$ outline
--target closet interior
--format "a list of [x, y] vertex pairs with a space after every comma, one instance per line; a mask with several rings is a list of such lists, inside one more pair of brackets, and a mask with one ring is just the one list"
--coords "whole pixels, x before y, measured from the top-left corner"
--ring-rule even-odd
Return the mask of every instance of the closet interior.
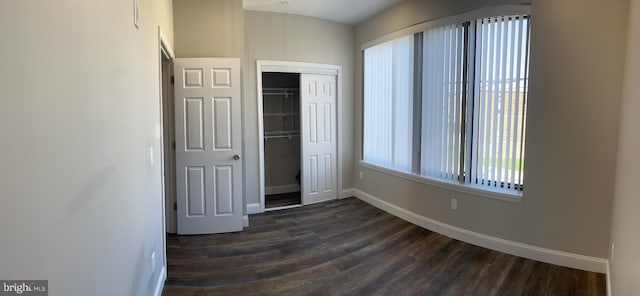
[[301, 157], [300, 122], [300, 74], [294, 73], [262, 72], [263, 127], [264, 149], [265, 209], [274, 209], [301, 205], [301, 178], [300, 161]]

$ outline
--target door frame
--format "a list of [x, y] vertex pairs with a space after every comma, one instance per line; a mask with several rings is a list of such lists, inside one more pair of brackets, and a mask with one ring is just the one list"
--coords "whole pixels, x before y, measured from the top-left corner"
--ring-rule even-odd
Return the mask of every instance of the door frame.
[[343, 191], [342, 176], [342, 155], [340, 147], [341, 143], [342, 117], [340, 104], [342, 103], [342, 66], [336, 65], [314, 63], [272, 60], [256, 60], [257, 86], [257, 104], [258, 108], [257, 117], [258, 122], [259, 166], [259, 182], [260, 212], [265, 212], [265, 179], [264, 156], [264, 133], [263, 110], [262, 77], [262, 72], [278, 72], [304, 74], [310, 74], [331, 75], [336, 77], [336, 115], [337, 133], [336, 142], [337, 164], [337, 198], [340, 199]]
[[[167, 193], [165, 189], [165, 184], [166, 180], [165, 175], [166, 164], [165, 159], [165, 145], [167, 141], [164, 137], [164, 129], [165, 119], [163, 112], [163, 101], [166, 95], [165, 88], [171, 87], [170, 83], [166, 79], [163, 65], [165, 59], [170, 61], [175, 57], [171, 47], [167, 41], [160, 26], [159, 25], [157, 30], [158, 50], [158, 83], [159, 91], [158, 95], [159, 113], [159, 123], [156, 129], [156, 136], [159, 141], [160, 172], [161, 184], [162, 212], [162, 250], [162, 265], [161, 278], [155, 291], [162, 291], [161, 283], [163, 285], [167, 275], [166, 236], [167, 229], [171, 229], [171, 219], [169, 219], [169, 225], [167, 225], [167, 211], [173, 208], [167, 206]], [[171, 213], [168, 214], [170, 218]], [[171, 179], [169, 182], [173, 182]]]
[[[165, 226], [165, 233], [176, 233], [176, 213], [173, 209], [173, 205], [176, 201], [175, 180], [175, 151], [172, 144], [175, 139], [173, 111], [173, 86], [170, 79], [173, 75], [172, 62], [175, 56], [164, 35], [158, 26], [160, 54], [160, 105], [161, 125], [160, 132], [162, 141], [161, 148], [163, 188], [164, 207], [163, 211], [165, 216], [163, 223]], [[167, 131], [169, 137], [164, 137]], [[164, 114], [169, 114], [168, 119]], [[165, 100], [170, 102], [166, 104]]]

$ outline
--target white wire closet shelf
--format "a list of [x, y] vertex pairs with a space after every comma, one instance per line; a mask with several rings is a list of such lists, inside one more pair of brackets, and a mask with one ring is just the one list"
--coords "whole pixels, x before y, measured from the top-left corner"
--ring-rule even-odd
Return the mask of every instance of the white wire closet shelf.
[[271, 112], [267, 113], [263, 113], [264, 116], [286, 116], [299, 115], [299, 112]]
[[262, 94], [265, 95], [272, 95], [283, 96], [287, 97], [291, 95], [293, 96], [297, 92], [299, 92], [299, 89], [295, 88], [263, 88]]
[[299, 131], [265, 131], [264, 136], [264, 140], [271, 139], [282, 138], [286, 138], [290, 139], [294, 137], [299, 137], [300, 135]]

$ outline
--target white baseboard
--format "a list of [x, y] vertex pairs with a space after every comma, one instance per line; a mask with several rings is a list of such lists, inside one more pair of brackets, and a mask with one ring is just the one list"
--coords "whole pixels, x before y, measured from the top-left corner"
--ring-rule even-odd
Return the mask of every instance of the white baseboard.
[[242, 221], [243, 219], [243, 227], [249, 227], [249, 219], [248, 215], [244, 215]]
[[297, 184], [287, 184], [289, 185], [285, 185], [275, 186], [265, 187], [265, 195], [279, 194], [300, 191], [300, 186]]
[[162, 268], [155, 287], [153, 295], [156, 296], [161, 296], [162, 294], [164, 285], [167, 275], [166, 267], [164, 265]]
[[260, 213], [262, 212], [261, 209], [260, 203], [250, 203], [252, 204], [247, 204], [247, 213], [248, 215], [253, 214]]
[[373, 196], [358, 189], [353, 189], [354, 196], [393, 215], [424, 228], [464, 242], [524, 258], [584, 270], [601, 273], [607, 273], [607, 259], [581, 255], [539, 247], [517, 242], [507, 240], [471, 231], [437, 221], [404, 209]]
[[354, 188], [347, 188], [349, 189], [344, 189], [341, 193], [338, 198], [341, 199], [347, 198], [355, 196]]

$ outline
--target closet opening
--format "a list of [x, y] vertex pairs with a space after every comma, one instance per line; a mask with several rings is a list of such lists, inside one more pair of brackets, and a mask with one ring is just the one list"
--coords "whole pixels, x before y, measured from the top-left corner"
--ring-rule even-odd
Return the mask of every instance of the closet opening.
[[301, 148], [300, 125], [300, 73], [262, 72], [263, 135], [264, 143], [264, 210], [284, 209], [302, 205], [301, 184]]
[[342, 191], [341, 172], [341, 155], [338, 150], [340, 134], [340, 120], [338, 104], [341, 97], [341, 66], [301, 62], [258, 60], [256, 64], [257, 72], [257, 89], [259, 145], [259, 204], [247, 203], [247, 214], [298, 207], [339, 198]]

